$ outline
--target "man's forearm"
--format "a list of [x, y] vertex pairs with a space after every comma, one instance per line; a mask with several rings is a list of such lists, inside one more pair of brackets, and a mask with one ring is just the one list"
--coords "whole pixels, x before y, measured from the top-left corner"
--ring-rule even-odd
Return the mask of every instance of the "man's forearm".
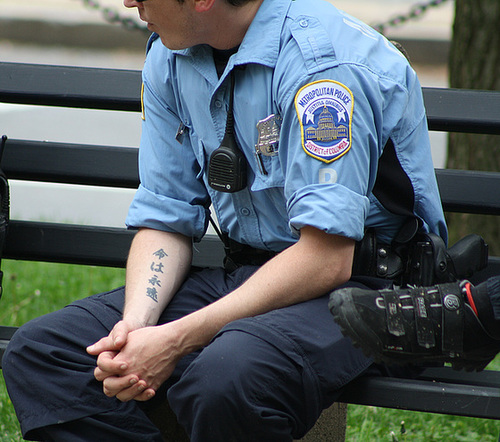
[[[150, 298], [144, 288], [148, 283], [149, 268], [144, 273], [144, 260], [138, 260], [139, 268], [133, 275], [142, 285], [135, 282], [128, 290], [134, 290], [127, 298], [125, 318], [133, 328], [123, 341], [116, 356], [104, 354], [99, 356], [96, 378], [103, 381], [108, 393], [116, 396], [123, 400], [134, 399], [147, 400], [170, 375], [176, 364], [182, 357], [208, 344], [215, 334], [227, 324], [237, 319], [253, 316], [320, 296], [349, 279], [355, 241], [325, 233], [313, 228], [303, 228], [299, 242], [278, 255], [254, 273], [248, 280], [235, 290], [217, 301], [180, 319], [154, 327], [134, 327], [138, 311], [151, 324], [156, 324], [158, 311], [162, 310], [182, 280], [170, 281], [168, 290], [164, 292], [158, 300], [160, 307], [156, 308], [156, 301]], [[156, 253], [158, 243], [154, 234], [150, 239], [149, 234], [144, 238], [138, 237], [140, 247], [134, 245], [131, 260]], [[96, 344], [97, 348], [90, 349], [91, 354], [99, 354], [106, 350], [116, 350], [116, 338], [120, 333], [116, 332], [111, 341], [107, 338]], [[146, 390], [141, 392], [129, 384], [131, 377], [138, 379]], [[165, 252], [174, 252], [169, 240], [163, 243]], [[186, 275], [181, 270], [177, 275]], [[171, 260], [177, 262], [185, 260]]]
[[269, 311], [315, 298], [344, 283], [349, 279], [354, 251], [354, 241], [340, 236], [329, 235], [310, 227], [303, 229], [300, 241], [278, 255], [262, 267], [236, 290], [214, 303], [181, 319], [174, 324], [180, 344], [185, 354], [207, 344], [214, 335], [225, 325], [237, 319], [258, 315]]
[[192, 257], [192, 247], [191, 238], [178, 234], [149, 229], [141, 229], [136, 235], [132, 244], [127, 264], [126, 285], [126, 298], [124, 312], [124, 319], [130, 318], [141, 323], [143, 326], [156, 325], [159, 316], [185, 279], [190, 268]]

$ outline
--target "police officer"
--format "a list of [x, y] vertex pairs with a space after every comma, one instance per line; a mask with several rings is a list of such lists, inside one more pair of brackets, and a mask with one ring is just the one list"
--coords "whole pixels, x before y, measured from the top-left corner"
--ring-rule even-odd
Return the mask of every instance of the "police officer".
[[[78, 301], [63, 310], [30, 322], [18, 331], [4, 357], [4, 376], [25, 437], [44, 440], [162, 440], [143, 410], [154, 398], [166, 398], [192, 441], [290, 440], [304, 436], [324, 409], [336, 400], [340, 387], [370, 368], [373, 363], [343, 337], [328, 310], [328, 292], [342, 285], [377, 288], [388, 283], [377, 280], [350, 281], [355, 245], [367, 228], [374, 228], [380, 241], [389, 242], [409, 217], [417, 219], [421, 230], [438, 234], [446, 241], [446, 230], [434, 175], [420, 84], [405, 58], [383, 37], [359, 21], [321, 0], [125, 0], [126, 7], [134, 7], [153, 33], [143, 72], [143, 127], [139, 163], [141, 183], [128, 213], [127, 226], [138, 229], [128, 259], [126, 287]], [[192, 251], [207, 229], [212, 206], [229, 250], [227, 269], [191, 271]]]

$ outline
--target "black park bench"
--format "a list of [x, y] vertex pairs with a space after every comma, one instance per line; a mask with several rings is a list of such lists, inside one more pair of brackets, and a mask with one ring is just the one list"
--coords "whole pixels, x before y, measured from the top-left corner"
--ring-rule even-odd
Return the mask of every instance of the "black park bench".
[[[483, 418], [500, 419], [500, 371], [466, 372], [441, 367], [428, 369], [417, 379], [361, 377], [345, 388], [339, 403], [325, 411], [316, 425], [303, 440], [342, 440], [345, 428], [345, 405], [349, 403]], [[0, 102], [22, 104], [139, 112], [141, 80], [140, 71], [6, 63], [0, 63]], [[8, 138], [5, 144], [2, 167], [8, 179], [134, 189], [138, 186], [137, 149], [133, 148], [60, 143]], [[11, 218], [3, 252], [4, 259], [39, 261], [117, 267], [123, 267], [134, 232], [118, 228], [18, 220]], [[430, 129], [434, 131], [500, 134], [500, 92], [423, 88]], [[494, 215], [500, 215], [500, 172], [490, 172], [438, 169], [436, 173], [445, 211]], [[217, 236], [208, 234], [196, 248], [192, 265], [203, 267], [221, 266], [224, 248]], [[475, 283], [500, 273], [500, 257], [490, 257], [488, 267], [474, 276]], [[1, 326], [0, 331], [0, 358], [16, 328]]]

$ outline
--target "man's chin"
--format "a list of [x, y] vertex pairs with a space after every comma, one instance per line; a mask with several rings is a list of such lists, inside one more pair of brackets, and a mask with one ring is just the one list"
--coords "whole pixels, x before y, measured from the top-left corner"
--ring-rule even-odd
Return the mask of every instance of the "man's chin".
[[189, 46], [178, 44], [173, 43], [172, 41], [166, 38], [159, 34], [159, 37], [163, 45], [170, 50], [180, 50], [187, 49]]

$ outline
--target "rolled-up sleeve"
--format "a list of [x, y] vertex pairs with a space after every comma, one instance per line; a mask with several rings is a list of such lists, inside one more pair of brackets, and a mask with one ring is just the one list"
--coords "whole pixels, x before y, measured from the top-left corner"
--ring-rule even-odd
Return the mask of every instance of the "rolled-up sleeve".
[[178, 133], [182, 120], [176, 111], [176, 101], [171, 87], [168, 69], [168, 61], [161, 58], [161, 47], [158, 55], [153, 44], [143, 71], [144, 90], [143, 95], [144, 117], [139, 155], [139, 169], [140, 185], [131, 204], [126, 221], [127, 226], [131, 228], [146, 227], [180, 233], [192, 237], [197, 241], [201, 239], [207, 229], [210, 198], [201, 178], [201, 170], [192, 148], [188, 131], [179, 137]]
[[[301, 123], [302, 115], [296, 106], [289, 106], [284, 115], [281, 134], [284, 148], [279, 152], [285, 178], [285, 193], [290, 228], [295, 235], [305, 226], [312, 226], [327, 233], [339, 235], [359, 240], [363, 237], [367, 218], [370, 212], [370, 191], [375, 179], [378, 159], [381, 151], [381, 140], [375, 124], [382, 111], [382, 105], [373, 97], [369, 98], [363, 73], [353, 73], [350, 67], [343, 66], [323, 71], [313, 76], [307, 76], [299, 84], [304, 85], [315, 85], [320, 84], [326, 88], [332, 83], [345, 91], [348, 87], [352, 92], [353, 108], [352, 115], [345, 114], [344, 118], [349, 122], [349, 138], [350, 148], [337, 159], [327, 161], [308, 152], [305, 146], [305, 129]], [[322, 108], [334, 113], [333, 105], [329, 110], [325, 104]]]
[[288, 210], [290, 218], [290, 228], [296, 233], [306, 225], [312, 226], [331, 234], [335, 234], [348, 237], [359, 241], [363, 236], [366, 217], [369, 211], [370, 203], [368, 198], [355, 192], [344, 186], [337, 184], [331, 185], [312, 185], [306, 186], [296, 191], [288, 201]]

